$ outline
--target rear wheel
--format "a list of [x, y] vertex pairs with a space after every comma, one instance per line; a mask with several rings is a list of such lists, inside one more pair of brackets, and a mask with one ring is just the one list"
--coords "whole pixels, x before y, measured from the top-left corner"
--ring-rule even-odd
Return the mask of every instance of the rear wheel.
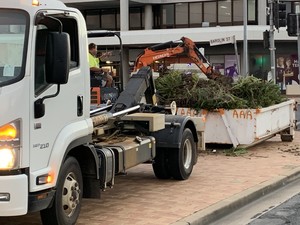
[[181, 144], [180, 148], [170, 150], [169, 154], [170, 156], [169, 162], [170, 166], [170, 171], [173, 178], [179, 180], [183, 180], [188, 179], [193, 169], [194, 164], [196, 155], [196, 145], [194, 141], [193, 135], [190, 129], [185, 129], [182, 136]]
[[40, 212], [43, 225], [73, 225], [75, 224], [80, 212], [82, 196], [82, 189], [83, 185], [82, 176], [79, 164], [77, 160], [73, 157], [68, 157], [62, 167], [58, 179], [57, 184], [57, 188], [53, 203], [51, 207], [44, 210]]
[[155, 176], [159, 179], [167, 179], [171, 178], [170, 168], [169, 167], [168, 163], [167, 149], [157, 149], [156, 156], [153, 161], [152, 165]]
[[281, 140], [284, 142], [292, 142], [294, 138], [293, 135], [287, 134], [281, 134]]
[[284, 142], [292, 142], [294, 138], [294, 130], [291, 128], [289, 128], [285, 130], [280, 133], [281, 137], [281, 140]]

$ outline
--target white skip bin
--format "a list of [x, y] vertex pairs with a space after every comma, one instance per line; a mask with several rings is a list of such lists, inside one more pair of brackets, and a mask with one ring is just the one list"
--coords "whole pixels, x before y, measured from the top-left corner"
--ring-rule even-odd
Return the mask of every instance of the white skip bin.
[[290, 100], [268, 107], [257, 109], [237, 109], [227, 110], [221, 109], [213, 111], [202, 110], [198, 111], [188, 108], [177, 108], [177, 115], [187, 115], [193, 117], [201, 117], [205, 116], [206, 120], [204, 133], [205, 137], [205, 143], [231, 144], [235, 147], [242, 145], [252, 145], [272, 137], [279, 132], [283, 141], [292, 141], [294, 136], [295, 112], [295, 100]]

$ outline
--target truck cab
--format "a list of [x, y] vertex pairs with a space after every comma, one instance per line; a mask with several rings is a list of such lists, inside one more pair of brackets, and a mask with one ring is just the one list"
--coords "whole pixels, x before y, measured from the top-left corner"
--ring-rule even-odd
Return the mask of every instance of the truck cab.
[[[58, 166], [65, 156], [59, 152], [66, 150], [72, 142], [74, 146], [89, 142], [92, 131], [92, 125], [89, 115], [90, 96], [89, 91], [89, 70], [87, 60], [87, 39], [84, 19], [78, 10], [68, 8], [59, 1], [50, 1], [14, 0], [0, 3], [0, 66], [0, 166], [0, 215], [21, 215], [34, 208], [40, 206], [28, 204], [28, 193], [37, 193], [52, 188], [56, 182], [60, 167]], [[60, 38], [62, 32], [66, 36], [63, 44]]]

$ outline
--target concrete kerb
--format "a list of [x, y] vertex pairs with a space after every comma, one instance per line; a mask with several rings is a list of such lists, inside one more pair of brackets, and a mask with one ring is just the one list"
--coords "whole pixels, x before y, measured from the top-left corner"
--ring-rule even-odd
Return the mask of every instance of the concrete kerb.
[[233, 212], [248, 204], [253, 201], [278, 189], [294, 181], [300, 177], [300, 167], [298, 167], [284, 174], [267, 181], [261, 183], [253, 187], [241, 192], [221, 201], [202, 210], [196, 212], [176, 222], [170, 225], [206, 225], [212, 223]]

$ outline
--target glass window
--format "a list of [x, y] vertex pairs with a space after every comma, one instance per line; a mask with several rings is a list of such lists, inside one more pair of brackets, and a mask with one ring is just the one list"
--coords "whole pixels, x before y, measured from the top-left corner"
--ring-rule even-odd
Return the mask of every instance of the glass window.
[[[295, 8], [294, 12], [296, 13], [300, 13], [300, 3], [296, 2], [298, 3], [294, 3], [294, 8]], [[291, 12], [292, 10], [291, 9], [291, 5], [289, 11], [288, 9], [288, 5], [287, 7], [287, 12]]]
[[120, 30], [120, 14], [121, 13], [117, 12], [116, 17], [116, 30]]
[[231, 12], [231, 2], [232, 4], [231, 0], [227, 0], [225, 1], [219, 1], [218, 4], [218, 22], [221, 23], [231, 22], [232, 13]]
[[161, 6], [159, 5], [160, 6], [156, 5], [153, 5], [152, 8], [154, 20], [153, 28], [156, 29], [162, 28], [161, 27], [161, 21], [162, 23], [161, 16]]
[[114, 30], [116, 29], [116, 11], [113, 9], [104, 9], [106, 10], [101, 10], [101, 29]]
[[190, 3], [190, 14], [189, 12], [190, 20], [190, 25], [193, 26], [197, 25], [201, 25], [203, 21], [202, 18], [203, 14], [202, 13], [202, 3]]
[[242, 22], [243, 20], [243, 0], [233, 0], [233, 21], [236, 22]]
[[186, 25], [187, 28], [188, 26], [188, 3], [178, 3], [174, 6], [176, 6], [176, 25]]
[[63, 32], [65, 32], [69, 34], [70, 42], [70, 54], [71, 59], [70, 64], [70, 69], [77, 67], [79, 64], [79, 47], [78, 32], [78, 28], [76, 20], [69, 17], [70, 18], [67, 17], [63, 18], [59, 18], [61, 21], [63, 25]]
[[49, 32], [47, 26], [43, 25], [38, 25], [38, 28], [36, 38], [35, 60], [35, 94], [37, 95], [41, 93], [46, 89], [49, 84], [46, 81], [46, 72], [45, 68], [46, 64], [46, 54], [47, 36]]
[[256, 0], [248, 0], [248, 21], [255, 21], [256, 19]]
[[87, 12], [86, 18], [86, 22], [87, 28], [88, 30], [99, 29], [100, 29], [100, 16], [99, 11], [89, 11], [91, 12]]
[[142, 29], [142, 12], [141, 8], [130, 8], [130, 13], [129, 17], [130, 29]]
[[203, 3], [204, 5], [204, 11], [203, 9], [204, 15], [204, 21], [202, 22], [216, 23], [217, 19], [217, 9], [216, 2], [205, 2]]
[[174, 26], [175, 19], [174, 10], [174, 6], [173, 4], [169, 4], [167, 5], [163, 5], [162, 8], [162, 22], [163, 28], [173, 28]]
[[24, 13], [26, 12], [14, 10], [0, 10], [0, 49], [1, 47], [0, 56], [0, 87], [21, 79], [25, 69], [25, 65], [24, 65], [26, 57], [26, 35], [28, 23], [28, 15]]

